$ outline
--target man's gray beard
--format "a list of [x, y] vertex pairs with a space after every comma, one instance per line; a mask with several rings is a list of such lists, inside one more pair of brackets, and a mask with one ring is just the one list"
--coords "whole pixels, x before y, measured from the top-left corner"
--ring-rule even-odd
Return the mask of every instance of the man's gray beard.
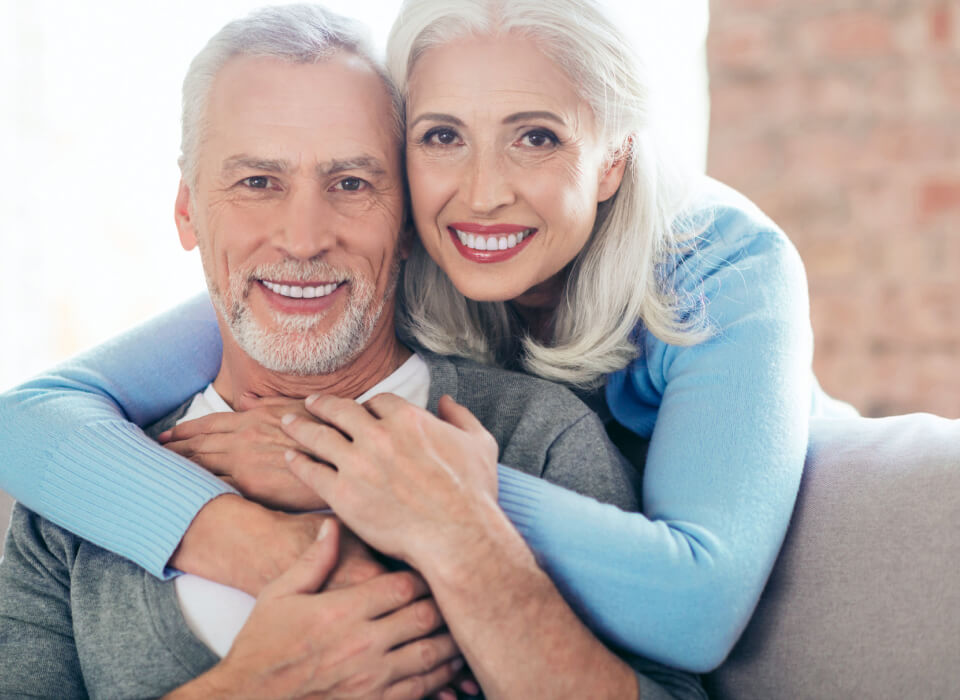
[[[243, 351], [264, 368], [278, 373], [302, 376], [329, 374], [344, 367], [366, 347], [388, 300], [393, 294], [399, 270], [399, 259], [394, 259], [383, 298], [375, 299], [375, 287], [369, 280], [346, 275], [321, 261], [302, 263], [294, 261], [261, 266], [248, 273], [235, 273], [230, 279], [232, 303], [228, 306], [215, 282], [207, 274], [207, 282], [213, 304], [226, 321], [234, 338]], [[259, 324], [246, 301], [252, 287], [258, 279], [279, 279], [290, 281], [342, 280], [349, 277], [348, 297], [344, 311], [334, 326], [325, 332], [316, 331], [331, 310], [315, 315], [272, 313], [277, 329], [268, 331]]]

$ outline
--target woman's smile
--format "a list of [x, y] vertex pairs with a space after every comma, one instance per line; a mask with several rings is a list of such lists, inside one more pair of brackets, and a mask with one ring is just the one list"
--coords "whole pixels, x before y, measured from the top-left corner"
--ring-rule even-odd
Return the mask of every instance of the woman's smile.
[[492, 263], [505, 261], [524, 250], [538, 230], [537, 228], [510, 224], [489, 225], [457, 222], [448, 226], [447, 228], [459, 253], [469, 260], [481, 263]]

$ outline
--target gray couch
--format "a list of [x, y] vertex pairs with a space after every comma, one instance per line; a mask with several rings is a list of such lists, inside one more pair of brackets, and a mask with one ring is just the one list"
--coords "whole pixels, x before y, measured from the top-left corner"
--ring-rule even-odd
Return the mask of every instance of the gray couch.
[[[747, 699], [960, 698], [960, 423], [922, 413], [881, 419], [858, 418], [814, 421], [806, 469], [790, 531], [754, 618], [727, 661], [705, 679], [712, 696], [721, 700]], [[0, 499], [0, 515], [6, 523], [10, 499]]]

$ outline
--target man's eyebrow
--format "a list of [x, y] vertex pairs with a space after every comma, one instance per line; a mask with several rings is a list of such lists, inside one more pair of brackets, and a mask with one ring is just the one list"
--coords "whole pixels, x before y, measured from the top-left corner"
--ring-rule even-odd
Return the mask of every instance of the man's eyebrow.
[[246, 169], [277, 173], [286, 173], [289, 169], [289, 163], [284, 160], [259, 158], [242, 154], [225, 159], [223, 163], [222, 172], [226, 174], [239, 170]]
[[566, 123], [561, 117], [554, 113], [549, 111], [526, 111], [512, 114], [503, 119], [503, 124], [511, 124], [524, 121], [542, 119], [552, 121], [564, 126]]
[[327, 177], [351, 170], [361, 170], [373, 175], [382, 175], [386, 173], [386, 168], [380, 160], [374, 157], [365, 155], [344, 159], [335, 159], [321, 163], [317, 165], [317, 175], [321, 177]]
[[428, 112], [418, 116], [408, 125], [411, 128], [421, 121], [431, 121], [448, 123], [460, 127], [464, 127], [464, 122], [455, 116], [447, 114]]

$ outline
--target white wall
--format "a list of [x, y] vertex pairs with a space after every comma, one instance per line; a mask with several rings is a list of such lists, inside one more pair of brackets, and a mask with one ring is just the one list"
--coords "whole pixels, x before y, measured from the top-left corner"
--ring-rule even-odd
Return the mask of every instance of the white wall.
[[[78, 3], [53, 0], [4, 0], [0, 5], [0, 391], [61, 360], [203, 289], [198, 259], [181, 251], [173, 225], [172, 208], [178, 180], [179, 88], [188, 63], [210, 35], [229, 20], [267, 2], [243, 0], [168, 0], [164, 3], [118, 0]], [[677, 142], [682, 144], [686, 158], [702, 167], [705, 158], [707, 125], [706, 80], [703, 48], [707, 19], [707, 0], [623, 0], [615, 9], [649, 55], [665, 90]], [[328, 0], [328, 7], [367, 20], [382, 43], [399, 0]]]

